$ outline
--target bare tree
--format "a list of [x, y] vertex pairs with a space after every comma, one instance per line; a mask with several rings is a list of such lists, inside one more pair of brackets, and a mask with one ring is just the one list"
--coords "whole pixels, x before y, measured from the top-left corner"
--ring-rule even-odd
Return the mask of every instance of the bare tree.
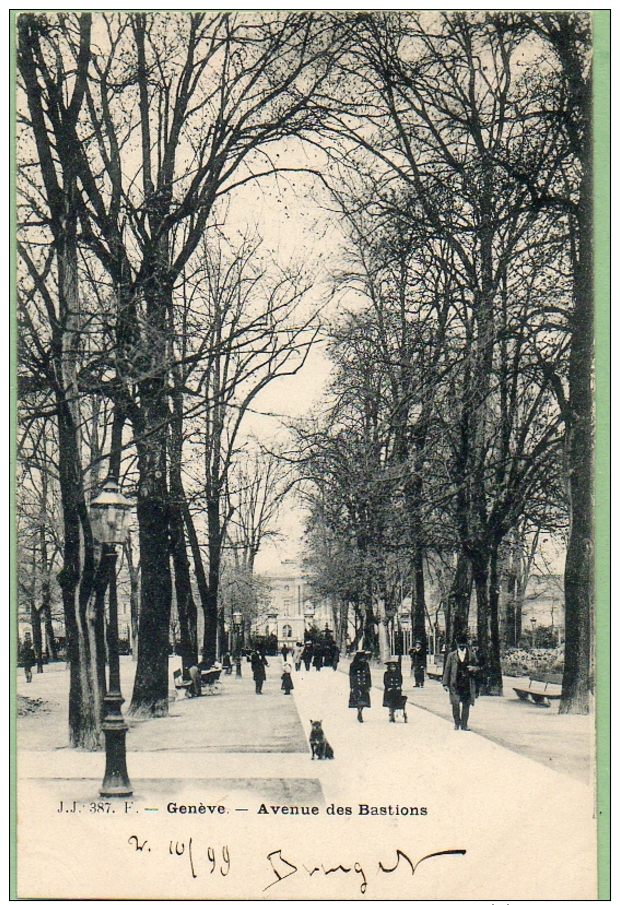
[[[116, 302], [114, 355], [104, 390], [134, 430], [139, 465], [138, 512], [141, 570], [140, 645], [132, 708], [154, 715], [167, 711], [167, 641], [171, 599], [168, 502], [169, 377], [173, 367], [171, 313], [176, 286], [202, 237], [217, 198], [237, 185], [275, 171], [266, 149], [270, 143], [313, 127], [317, 121], [313, 103], [333, 59], [334, 22], [307, 14], [236, 16], [229, 14], [139, 15], [21, 15], [19, 21], [19, 61], [24, 101], [29, 114], [23, 121], [36, 147], [33, 163], [44, 184], [42, 215], [55, 234], [58, 259], [63, 264], [62, 291], [73, 299], [67, 310], [78, 311], [75, 258], [78, 241], [97, 258]], [[67, 543], [79, 558], [78, 538], [69, 532]], [[67, 432], [60, 440], [63, 450], [73, 442]]]

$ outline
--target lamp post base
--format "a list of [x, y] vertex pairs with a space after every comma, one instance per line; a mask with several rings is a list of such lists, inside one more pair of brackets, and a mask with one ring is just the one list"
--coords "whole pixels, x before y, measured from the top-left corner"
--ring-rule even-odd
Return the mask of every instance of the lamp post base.
[[123, 717], [121, 707], [124, 699], [120, 693], [107, 693], [104, 699], [105, 711], [105, 717], [102, 727], [105, 737], [106, 759], [105, 774], [100, 792], [101, 797], [128, 797], [134, 793], [128, 776], [126, 761], [126, 736], [128, 729]]

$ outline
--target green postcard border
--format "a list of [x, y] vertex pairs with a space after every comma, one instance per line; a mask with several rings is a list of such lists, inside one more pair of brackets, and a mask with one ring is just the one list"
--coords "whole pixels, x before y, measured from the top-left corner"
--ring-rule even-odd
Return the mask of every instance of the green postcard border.
[[610, 331], [610, 33], [611, 10], [594, 10], [593, 15], [593, 73], [594, 197], [595, 323], [596, 377], [595, 517], [596, 609], [596, 704], [597, 782], [598, 882], [598, 900], [609, 900], [611, 896], [610, 869], [610, 638]]
[[[610, 718], [610, 458], [610, 78], [611, 10], [593, 10], [593, 88], [595, 260], [596, 406], [596, 453], [595, 457], [596, 519], [596, 708], [598, 876], [598, 900], [611, 899], [610, 824], [610, 753], [611, 741]], [[18, 900], [16, 880], [17, 858], [16, 725], [17, 719], [16, 683], [17, 655], [15, 640], [17, 628], [17, 586], [15, 532], [16, 439], [17, 435], [16, 340], [16, 147], [16, 10], [11, 10], [9, 32], [10, 75], [9, 120], [10, 151], [9, 183], [10, 227], [9, 267], [10, 289], [10, 369], [9, 412], [10, 423], [9, 478], [10, 545], [9, 555], [10, 583], [9, 645], [10, 771], [9, 777], [10, 823], [10, 857], [9, 896], [12, 901]]]

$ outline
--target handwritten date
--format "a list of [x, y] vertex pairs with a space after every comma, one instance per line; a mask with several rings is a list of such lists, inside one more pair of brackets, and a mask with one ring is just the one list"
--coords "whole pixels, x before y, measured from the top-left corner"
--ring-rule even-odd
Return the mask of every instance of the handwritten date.
[[[194, 839], [190, 837], [186, 840], [170, 840], [167, 853], [175, 858], [182, 858], [188, 865], [192, 879], [198, 879], [197, 863], [194, 857]], [[223, 845], [220, 850], [208, 845], [206, 849], [207, 873], [212, 874], [219, 868], [219, 873], [223, 878], [229, 875], [231, 863], [228, 845]], [[148, 839], [144, 839], [134, 834], [128, 838], [128, 843], [136, 853], [150, 853], [151, 849]]]

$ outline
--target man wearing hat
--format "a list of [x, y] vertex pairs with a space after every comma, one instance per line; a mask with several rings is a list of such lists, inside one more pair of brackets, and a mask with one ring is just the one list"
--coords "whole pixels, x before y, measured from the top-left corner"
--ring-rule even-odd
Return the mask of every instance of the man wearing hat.
[[419, 639], [415, 641], [415, 646], [410, 649], [409, 653], [411, 660], [411, 667], [414, 675], [415, 687], [424, 687], [424, 683], [426, 659], [422, 644], [422, 643]]
[[443, 678], [443, 686], [450, 694], [455, 730], [469, 731], [468, 727], [469, 709], [475, 702], [476, 692], [475, 677], [478, 671], [478, 667], [475, 655], [470, 648], [465, 634], [460, 634], [457, 638], [457, 649], [449, 654], [446, 660]]

